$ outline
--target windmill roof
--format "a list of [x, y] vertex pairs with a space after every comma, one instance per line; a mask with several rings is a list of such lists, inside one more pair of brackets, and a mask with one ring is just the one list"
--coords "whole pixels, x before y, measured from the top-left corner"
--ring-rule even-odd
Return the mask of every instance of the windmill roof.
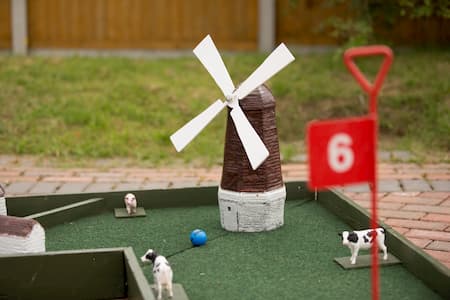
[[9, 235], [25, 237], [29, 235], [35, 225], [40, 223], [32, 219], [28, 219], [10, 216], [6, 216], [0, 215], [0, 235]]
[[239, 101], [239, 104], [244, 111], [262, 110], [267, 108], [271, 108], [275, 106], [275, 100], [271, 92], [267, 86], [263, 84], [255, 89], [248, 95], [244, 98]]

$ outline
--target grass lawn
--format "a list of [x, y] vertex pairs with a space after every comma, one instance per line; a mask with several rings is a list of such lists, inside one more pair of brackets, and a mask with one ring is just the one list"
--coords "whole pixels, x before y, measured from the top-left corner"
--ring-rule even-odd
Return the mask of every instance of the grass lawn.
[[[147, 165], [178, 163], [193, 163], [208, 165], [222, 162], [226, 115], [223, 111], [182, 153], [176, 153], [169, 139], [170, 135], [222, 95], [219, 89], [198, 60], [191, 54], [185, 57], [161, 59], [102, 57], [0, 57], [0, 154], [30, 154], [78, 162], [92, 158], [125, 157]], [[379, 97], [380, 150], [409, 150], [422, 161], [450, 161], [450, 51], [445, 50], [413, 50], [395, 51], [394, 63]], [[360, 115], [367, 112], [367, 98], [344, 66], [341, 59], [336, 59], [334, 53], [322, 54], [295, 54], [297, 60], [267, 82], [277, 101], [277, 122], [282, 154], [285, 161], [304, 151], [304, 135], [307, 122], [314, 119], [326, 119]], [[264, 59], [266, 55], [243, 53], [224, 55], [224, 60], [236, 85], [247, 77]], [[377, 59], [367, 59], [360, 62], [363, 70], [372, 78], [381, 62]]]

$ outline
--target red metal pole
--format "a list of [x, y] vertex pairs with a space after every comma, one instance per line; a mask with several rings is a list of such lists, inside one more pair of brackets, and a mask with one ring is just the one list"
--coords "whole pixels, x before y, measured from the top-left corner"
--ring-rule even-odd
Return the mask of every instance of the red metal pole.
[[[371, 208], [372, 212], [371, 221], [371, 227], [374, 231], [378, 227], [377, 220], [378, 220], [377, 211], [377, 195], [378, 191], [377, 168], [377, 153], [376, 149], [378, 149], [378, 126], [377, 103], [376, 94], [371, 92], [370, 99], [370, 113], [375, 118], [374, 135], [373, 134], [374, 141], [375, 153], [373, 158], [374, 160], [374, 168], [373, 181], [371, 184]], [[378, 300], [380, 295], [379, 286], [379, 278], [378, 255], [378, 246], [376, 242], [374, 242], [371, 249], [372, 259], [371, 273], [372, 283], [372, 300]]]
[[[361, 86], [364, 91], [369, 95], [369, 115], [374, 118], [375, 123], [374, 130], [374, 143], [375, 151], [373, 151], [375, 157], [373, 159], [375, 165], [373, 169], [374, 171], [372, 182], [369, 182], [371, 191], [371, 208], [372, 212], [371, 221], [371, 227], [374, 231], [378, 227], [377, 220], [377, 195], [378, 191], [377, 168], [377, 157], [378, 129], [377, 100], [378, 93], [391, 64], [392, 64], [393, 56], [391, 49], [385, 46], [369, 46], [365, 47], [349, 48], [344, 54], [344, 62], [351, 73]], [[361, 72], [354, 62], [352, 58], [363, 56], [373, 56], [376, 55], [384, 55], [384, 60], [376, 77], [374, 84], [370, 83]], [[378, 248], [376, 241], [372, 247], [371, 251], [372, 257], [372, 266], [371, 270], [372, 286], [372, 300], [378, 300], [380, 295], [379, 286]]]

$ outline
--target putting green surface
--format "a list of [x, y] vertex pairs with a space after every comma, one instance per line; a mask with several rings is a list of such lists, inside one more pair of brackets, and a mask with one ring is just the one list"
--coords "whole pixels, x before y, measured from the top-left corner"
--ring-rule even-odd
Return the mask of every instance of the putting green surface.
[[[191, 300], [198, 299], [371, 299], [370, 269], [344, 270], [333, 261], [333, 257], [350, 256], [350, 250], [343, 246], [337, 233], [350, 228], [345, 224], [314, 201], [287, 201], [285, 209], [285, 226], [274, 231], [262, 233], [232, 233], [224, 231], [220, 225], [218, 206], [202, 206], [196, 207], [146, 210], [146, 218], [135, 218], [115, 219], [113, 211], [46, 229], [47, 251], [60, 250], [132, 246], [137, 257], [142, 256], [148, 248], [152, 248], [168, 258], [174, 272], [174, 282], [181, 283]], [[380, 275], [381, 299], [442, 299], [400, 265], [381, 268]], [[204, 229], [208, 235], [208, 243], [201, 247], [192, 247], [189, 238], [190, 232], [197, 228]], [[152, 266], [142, 266], [148, 281], [152, 283]], [[360, 254], [368, 254], [365, 250]]]

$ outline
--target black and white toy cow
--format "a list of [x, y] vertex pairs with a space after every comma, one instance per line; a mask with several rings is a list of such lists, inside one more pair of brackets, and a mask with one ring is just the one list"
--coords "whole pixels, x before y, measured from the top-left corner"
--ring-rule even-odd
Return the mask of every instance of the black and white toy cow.
[[356, 264], [356, 258], [360, 249], [366, 250], [371, 248], [375, 239], [379, 248], [384, 252], [383, 260], [387, 260], [387, 248], [385, 245], [385, 232], [384, 228], [378, 228], [374, 230], [370, 229], [358, 231], [344, 231], [338, 235], [342, 237], [342, 243], [350, 248], [351, 252], [351, 259], [350, 257], [351, 264]]
[[154, 283], [157, 287], [158, 293], [157, 299], [162, 299], [162, 288], [168, 289], [169, 297], [172, 298], [173, 296], [172, 283], [173, 273], [170, 265], [167, 260], [164, 256], [160, 255], [155, 251], [153, 249], [149, 249], [141, 258], [141, 262], [151, 262], [153, 265], [153, 269]]

